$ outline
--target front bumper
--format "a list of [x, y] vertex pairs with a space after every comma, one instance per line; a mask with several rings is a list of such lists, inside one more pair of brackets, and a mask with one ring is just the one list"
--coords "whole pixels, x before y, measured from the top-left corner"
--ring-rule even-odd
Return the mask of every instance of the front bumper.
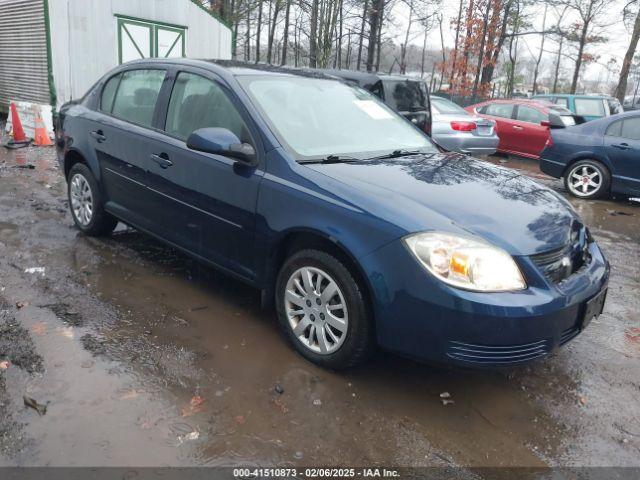
[[521, 292], [483, 293], [465, 291], [448, 286], [425, 271], [407, 251], [402, 241], [398, 240], [380, 249], [361, 260], [371, 287], [375, 313], [378, 341], [383, 348], [422, 360], [480, 367], [497, 367], [523, 363], [545, 356], [573, 338], [579, 333], [586, 302], [607, 287], [610, 267], [595, 242], [589, 244], [591, 262], [582, 269], [559, 284], [552, 284], [528, 257], [516, 258], [530, 286]]

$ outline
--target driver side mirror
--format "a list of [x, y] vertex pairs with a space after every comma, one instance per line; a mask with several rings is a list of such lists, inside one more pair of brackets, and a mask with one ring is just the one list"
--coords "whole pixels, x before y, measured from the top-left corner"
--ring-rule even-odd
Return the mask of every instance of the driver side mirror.
[[196, 130], [189, 135], [186, 143], [188, 148], [197, 151], [230, 157], [245, 165], [254, 166], [258, 163], [254, 147], [247, 143], [242, 143], [234, 133], [224, 128], [210, 127]]

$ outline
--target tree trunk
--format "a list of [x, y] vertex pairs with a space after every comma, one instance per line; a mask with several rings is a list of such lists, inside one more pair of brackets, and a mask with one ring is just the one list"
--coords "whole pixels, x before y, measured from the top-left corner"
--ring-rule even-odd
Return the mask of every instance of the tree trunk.
[[454, 80], [456, 64], [457, 60], [457, 55], [459, 43], [460, 31], [462, 19], [463, 5], [464, 0], [460, 0], [458, 14], [457, 19], [455, 39], [451, 69], [451, 72], [449, 78], [449, 90], [451, 94], [451, 88]]
[[342, 50], [343, 28], [343, 0], [339, 0], [339, 24], [337, 48], [338, 48], [336, 59], [336, 61], [338, 68], [341, 68], [342, 62]]
[[257, 3], [259, 3], [258, 18], [257, 24], [256, 41], [256, 57], [255, 61], [257, 64], [260, 60], [260, 40], [261, 34], [262, 16], [263, 10], [262, 6], [262, 2], [261, 1]]
[[380, 7], [378, 19], [378, 29], [376, 45], [376, 58], [375, 71], [379, 71], [380, 67], [381, 54], [382, 44], [381, 37], [382, 39], [382, 32], [383, 22], [384, 8], [385, 4], [384, 0], [380, 0], [379, 3]]
[[251, 57], [251, 10], [249, 0], [247, 0], [246, 20], [245, 49], [245, 61], [250, 61]]
[[542, 27], [542, 35], [540, 49], [535, 65], [534, 72], [532, 91], [532, 95], [535, 95], [537, 92], [537, 83], [540, 65], [543, 53], [546, 35], [545, 33], [547, 13], [548, 9], [548, 3], [545, 3], [545, 7], [543, 16]]
[[369, 34], [366, 67], [367, 72], [371, 72], [374, 67], [376, 46], [379, 29], [379, 25], [381, 9], [380, 8], [383, 0], [372, 0], [372, 4], [369, 13], [369, 19], [370, 29]]
[[559, 74], [559, 69], [560, 67], [562, 50], [564, 38], [563, 36], [560, 36], [560, 38], [557, 56], [554, 75], [554, 80], [552, 89], [552, 93], [557, 93], [557, 86]]
[[281, 10], [282, 6], [281, 0], [276, 0], [274, 4], [273, 13], [271, 20], [269, 32], [268, 48], [267, 57], [267, 61], [270, 65], [272, 63], [272, 59], [273, 45], [276, 27], [278, 17]]
[[578, 80], [579, 80], [580, 71], [582, 64], [584, 50], [587, 37], [587, 34], [590, 22], [585, 21], [582, 29], [579, 41], [578, 54], [576, 59], [574, 72], [570, 90], [570, 94], [575, 94], [577, 89]]
[[413, 0], [410, 0], [409, 7], [409, 15], [405, 35], [405, 39], [404, 43], [400, 45], [401, 49], [400, 67], [400, 73], [404, 75], [406, 72], [406, 55], [412, 23], [413, 17]]
[[309, 48], [309, 67], [316, 68], [317, 64], [317, 39], [318, 17], [318, 0], [313, 0], [312, 5], [310, 23]]
[[286, 0], [285, 19], [284, 31], [283, 35], [282, 54], [280, 65], [286, 65], [289, 33], [290, 11], [291, 0]]
[[631, 40], [623, 61], [618, 84], [615, 91], [614, 96], [622, 103], [626, 94], [628, 77], [631, 64], [633, 60], [640, 37], [640, 9], [636, 16]]
[[491, 7], [491, 1], [487, 0], [487, 4], [485, 12], [483, 18], [483, 23], [481, 37], [481, 41], [478, 54], [478, 59], [472, 92], [472, 96], [474, 103], [478, 93], [478, 88], [484, 56], [484, 52], [487, 32], [489, 19], [489, 14]]
[[368, 0], [365, 0], [363, 10], [362, 19], [359, 37], [357, 61], [356, 69], [361, 70], [363, 41], [365, 33], [366, 19], [367, 14], [369, 5]]
[[481, 80], [481, 85], [487, 85], [492, 81], [494, 72], [502, 49], [506, 38], [506, 32], [508, 25], [508, 20], [514, 0], [508, 0], [506, 5], [505, 5], [500, 32], [497, 43], [491, 54], [488, 64], [483, 68]]

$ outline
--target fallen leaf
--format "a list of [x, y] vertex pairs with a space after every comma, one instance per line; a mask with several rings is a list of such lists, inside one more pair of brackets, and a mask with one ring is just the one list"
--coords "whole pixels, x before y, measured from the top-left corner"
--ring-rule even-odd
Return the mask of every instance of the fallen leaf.
[[136, 398], [143, 392], [134, 389], [127, 392], [120, 396], [120, 400], [127, 400]]
[[586, 406], [587, 405], [587, 401], [586, 397], [582, 396], [579, 397], [579, 402], [582, 406]]
[[450, 393], [445, 391], [440, 394], [440, 398], [444, 398], [443, 399], [447, 398], [451, 398], [451, 397]]
[[74, 336], [74, 332], [73, 327], [62, 327], [58, 329], [58, 332], [63, 336], [69, 339], [73, 339], [75, 335]]
[[40, 336], [45, 334], [47, 329], [46, 324], [43, 322], [38, 322], [31, 327], [31, 332], [35, 334]]
[[16, 302], [16, 308], [19, 309], [20, 309], [28, 305], [28, 303], [26, 302], [25, 302], [20, 301]]
[[4, 361], [0, 362], [0, 370], [5, 370], [9, 368], [10, 364], [10, 362], [8, 361]]
[[448, 399], [442, 398], [444, 399], [441, 399], [443, 406], [452, 405], [455, 403], [454, 400]]
[[195, 396], [190, 399], [190, 403], [191, 407], [196, 407], [202, 405], [205, 401], [206, 400], [202, 397], [198, 395]]
[[23, 401], [25, 406], [33, 409], [37, 411], [40, 416], [42, 416], [46, 414], [47, 409], [47, 405], [42, 404], [38, 403], [35, 399], [25, 396], [23, 396]]
[[235, 421], [239, 424], [244, 424], [245, 422], [246, 421], [244, 416], [243, 415], [239, 415], [235, 417]]

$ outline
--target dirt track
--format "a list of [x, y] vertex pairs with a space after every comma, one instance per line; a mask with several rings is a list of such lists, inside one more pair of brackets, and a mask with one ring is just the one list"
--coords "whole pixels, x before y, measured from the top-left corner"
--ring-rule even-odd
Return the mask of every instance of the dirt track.
[[[640, 466], [640, 205], [622, 201], [573, 202], [612, 262], [612, 277], [606, 312], [558, 354], [530, 366], [496, 373], [439, 369], [380, 353], [369, 364], [345, 373], [327, 372], [310, 365], [292, 351], [276, 328], [273, 313], [260, 310], [258, 292], [200, 265], [122, 225], [111, 239], [100, 240], [84, 237], [74, 229], [66, 207], [65, 183], [59, 174], [51, 150], [0, 151], [0, 304], [0, 361], [9, 360], [11, 365], [0, 373], [0, 465], [381, 465], [494, 466], [595, 465]], [[541, 176], [532, 162], [510, 161], [506, 163], [561, 190], [560, 183]], [[24, 395], [48, 407], [45, 416], [24, 405]], [[444, 407], [439, 395], [448, 391], [456, 403]], [[24, 273], [31, 267], [44, 267], [44, 273]]]

